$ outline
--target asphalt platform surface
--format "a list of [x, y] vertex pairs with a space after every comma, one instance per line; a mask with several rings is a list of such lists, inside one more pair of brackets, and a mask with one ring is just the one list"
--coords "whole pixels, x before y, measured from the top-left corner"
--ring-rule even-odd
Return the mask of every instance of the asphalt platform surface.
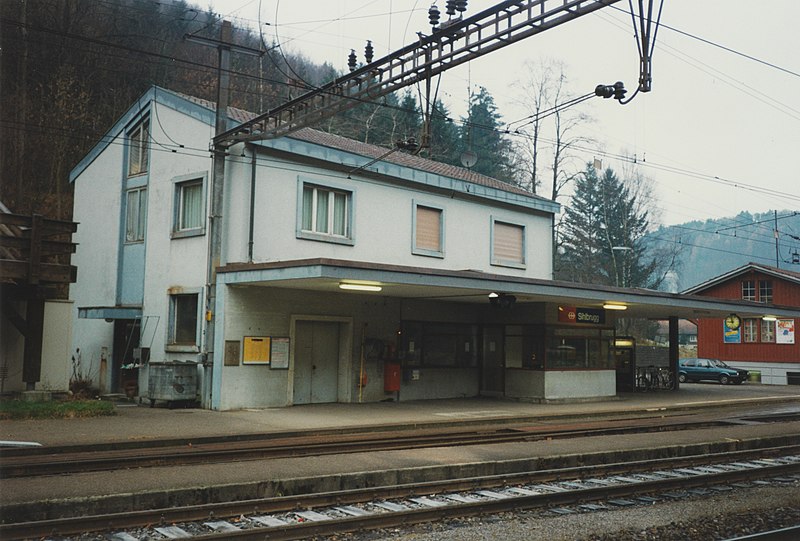
[[[265, 460], [195, 466], [138, 468], [64, 476], [3, 479], [0, 494], [1, 515], [40, 502], [68, 502], [77, 498], [89, 502], [107, 501], [106, 513], [130, 504], [131, 495], [144, 507], [207, 502], [230, 497], [244, 499], [314, 490], [340, 490], [357, 485], [408, 482], [416, 479], [483, 474], [532, 466], [536, 458], [614, 451], [628, 452], [650, 447], [708, 444], [748, 438], [782, 437], [796, 433], [800, 442], [800, 421], [695, 430], [514, 443], [375, 452]], [[150, 408], [148, 404], [121, 403], [117, 407], [117, 416], [84, 419], [0, 421], [0, 440], [37, 442], [45, 446], [90, 445], [118, 442], [216, 437], [252, 434], [314, 434], [423, 428], [483, 426], [522, 422], [537, 426], [631, 414], [661, 416], [741, 404], [763, 411], [800, 412], [800, 386], [684, 384], [678, 392], [630, 393], [608, 400], [575, 403], [539, 404], [484, 398], [353, 404], [324, 404], [265, 409], [218, 412], [199, 409]]]

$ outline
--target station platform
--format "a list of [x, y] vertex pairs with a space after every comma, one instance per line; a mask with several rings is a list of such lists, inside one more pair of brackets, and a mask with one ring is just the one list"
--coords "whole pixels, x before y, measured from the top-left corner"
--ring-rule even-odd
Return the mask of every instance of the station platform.
[[[0, 516], [36, 520], [79, 513], [92, 514], [208, 503], [225, 499], [247, 500], [315, 491], [339, 491], [360, 486], [392, 486], [413, 481], [501, 474], [539, 469], [551, 464], [581, 464], [644, 458], [650, 449], [672, 449], [699, 455], [742, 441], [800, 439], [800, 419], [784, 423], [758, 423], [669, 432], [654, 432], [462, 446], [368, 452], [188, 466], [136, 468], [62, 476], [4, 479], [0, 499]], [[315, 434], [394, 430], [426, 427], [439, 429], [526, 423], [533, 427], [573, 421], [648, 415], [661, 416], [688, 414], [715, 408], [736, 407], [777, 413], [800, 411], [800, 387], [751, 384], [724, 386], [713, 384], [685, 384], [679, 391], [623, 394], [611, 400], [555, 404], [537, 404], [486, 398], [352, 404], [321, 404], [269, 409], [218, 412], [199, 409], [150, 408], [148, 404], [119, 404], [115, 416], [83, 419], [0, 421], [0, 440], [37, 442], [45, 446], [88, 445], [155, 440], [186, 440], [255, 434]]]
[[642, 393], [623, 393], [611, 399], [565, 403], [532, 403], [485, 397], [457, 399], [380, 402], [376, 403], [337, 403], [304, 405], [280, 408], [215, 411], [193, 408], [168, 408], [161, 403], [152, 409], [146, 400], [142, 403], [118, 403], [115, 416], [53, 420], [0, 421], [0, 440], [34, 442], [49, 446], [92, 444], [139, 440], [186, 439], [232, 435], [272, 433], [297, 434], [329, 430], [354, 432], [377, 429], [461, 426], [524, 422], [560, 418], [583, 418], [649, 411], [675, 411], [731, 405], [743, 402], [761, 404], [800, 401], [800, 386], [777, 386], [757, 384], [738, 385], [698, 384], [682, 384], [679, 390]]

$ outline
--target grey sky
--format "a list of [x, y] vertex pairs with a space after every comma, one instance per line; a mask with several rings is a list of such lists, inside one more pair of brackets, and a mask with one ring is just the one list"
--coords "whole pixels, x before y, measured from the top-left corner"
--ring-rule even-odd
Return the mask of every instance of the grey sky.
[[[577, 157], [583, 162], [602, 157], [604, 165], [619, 171], [628, 166], [614, 156], [636, 156], [641, 173], [653, 179], [664, 224], [734, 215], [743, 210], [758, 212], [775, 209], [800, 210], [800, 186], [797, 159], [800, 143], [800, 35], [793, 26], [800, 17], [800, 3], [795, 0], [666, 0], [661, 21], [665, 25], [777, 66], [771, 67], [666, 28], [660, 29], [653, 58], [653, 91], [638, 96], [625, 107], [612, 100], [592, 99], [578, 107], [593, 118], [584, 132], [596, 142], [586, 144]], [[494, 97], [505, 122], [511, 122], [528, 114], [515, 103], [519, 96], [513, 85], [523, 71], [525, 62], [551, 58], [563, 62], [571, 91], [576, 95], [591, 92], [597, 84], [622, 80], [631, 91], [638, 81], [638, 57], [630, 16], [611, 6], [533, 37], [443, 74], [440, 95], [456, 118], [465, 114], [469, 86], [484, 86]], [[366, 39], [372, 40], [378, 57], [411, 42], [418, 31], [429, 32], [427, 13], [430, 2], [417, 0], [217, 0], [210, 5], [218, 12], [240, 22], [256, 25], [259, 9], [267, 41], [277, 38], [286, 48], [345, 71], [347, 53], [354, 48], [361, 57]], [[490, 0], [469, 0], [467, 16], [497, 3]], [[614, 5], [622, 10], [629, 7], [625, 0]], [[438, 0], [439, 9], [444, 12], [445, 0]]]

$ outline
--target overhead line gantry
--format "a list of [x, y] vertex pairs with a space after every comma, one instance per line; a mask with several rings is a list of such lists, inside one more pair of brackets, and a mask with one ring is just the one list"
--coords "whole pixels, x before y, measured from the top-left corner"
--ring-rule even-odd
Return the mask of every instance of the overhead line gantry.
[[279, 137], [331, 117], [365, 102], [371, 101], [418, 82], [424, 81], [449, 69], [615, 3], [620, 0], [506, 0], [475, 15], [462, 19], [452, 19], [434, 28], [429, 36], [421, 34], [416, 42], [323, 85], [214, 137], [215, 146], [230, 146], [239, 142], [263, 140]]

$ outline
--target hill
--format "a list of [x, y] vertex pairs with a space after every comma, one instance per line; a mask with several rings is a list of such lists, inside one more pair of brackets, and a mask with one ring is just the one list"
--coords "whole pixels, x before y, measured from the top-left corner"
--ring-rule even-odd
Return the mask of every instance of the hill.
[[[796, 270], [800, 270], [800, 263], [793, 263], [793, 255], [800, 253], [800, 211], [783, 210], [775, 212], [752, 214], [744, 211], [735, 217], [688, 222], [683, 224], [661, 227], [650, 235], [650, 240], [655, 244], [663, 243], [678, 244], [681, 248], [674, 280], [670, 289], [681, 291], [750, 262]], [[777, 250], [775, 234], [777, 222]]]

